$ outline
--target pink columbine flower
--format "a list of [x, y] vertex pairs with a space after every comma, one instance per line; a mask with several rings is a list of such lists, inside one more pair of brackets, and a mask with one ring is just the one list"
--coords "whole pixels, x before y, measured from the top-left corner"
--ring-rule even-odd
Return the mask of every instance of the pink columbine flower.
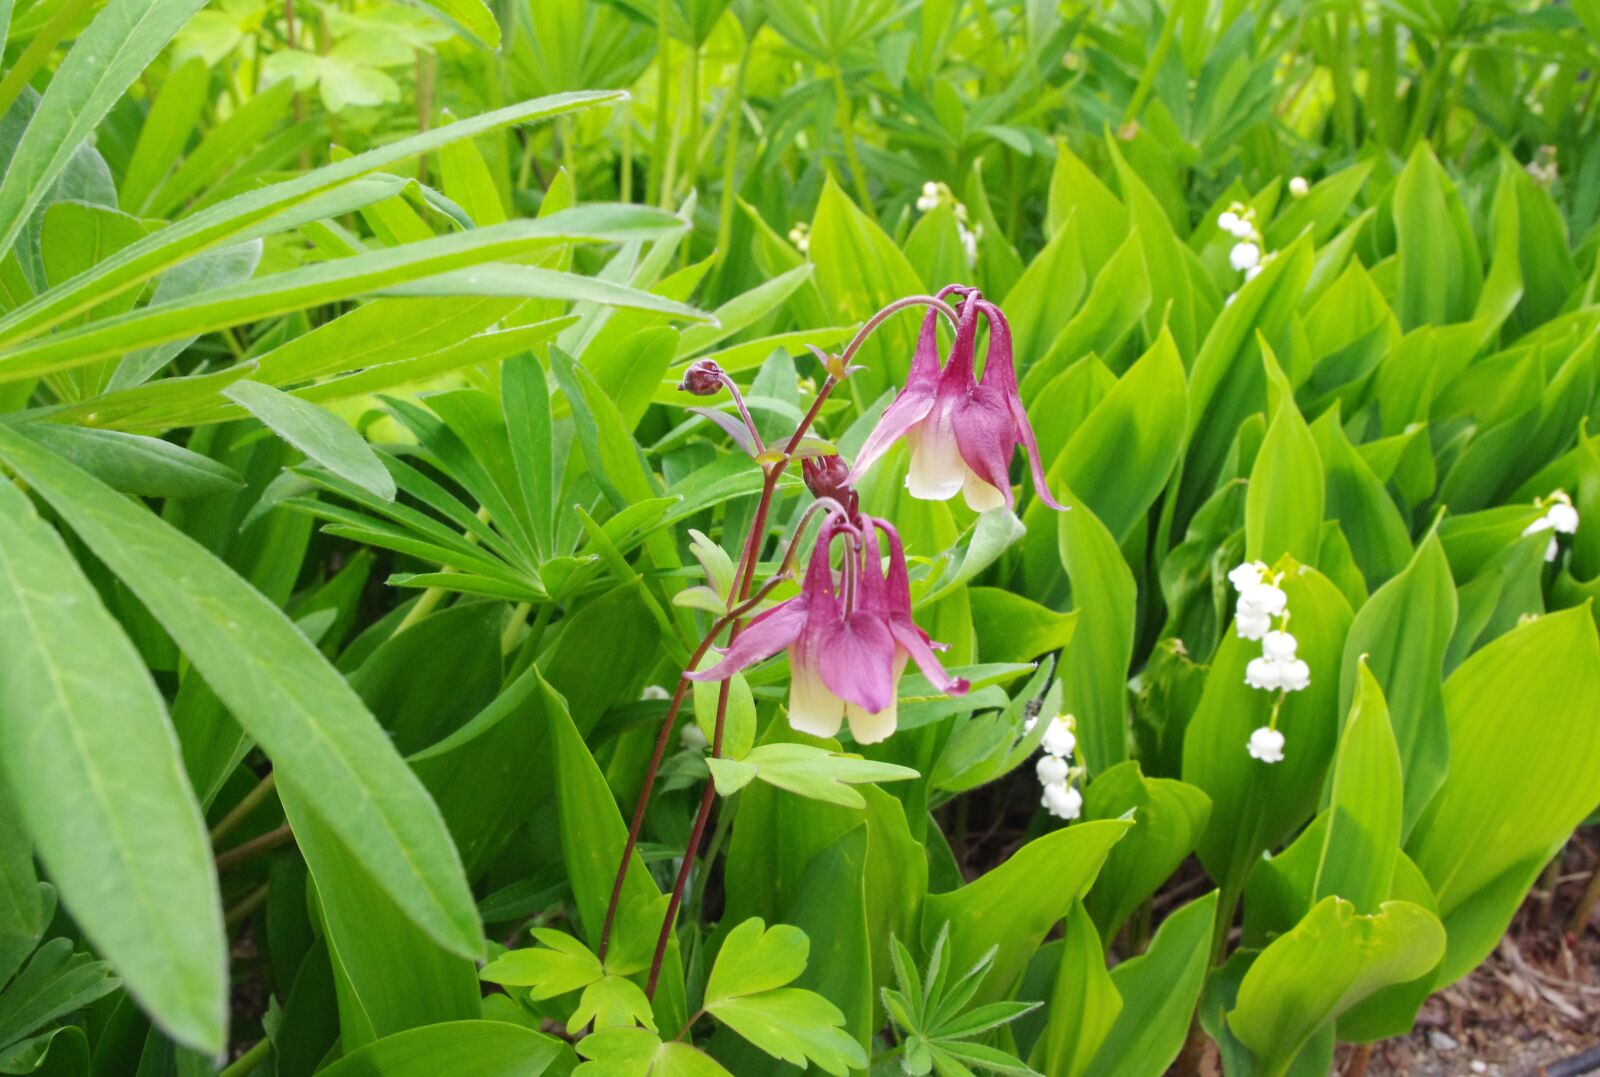
[[[711, 668], [685, 675], [696, 681], [720, 680], [789, 648], [791, 668], [789, 719], [795, 729], [820, 737], [834, 737], [847, 717], [856, 742], [867, 745], [887, 738], [897, 726], [897, 685], [908, 661], [914, 660], [933, 685], [951, 694], [964, 694], [968, 682], [950, 677], [937, 661], [927, 636], [913, 623], [904, 555], [898, 535], [887, 521], [862, 516], [863, 531], [834, 516], [824, 524], [812, 553], [800, 594], [755, 617]], [[845, 539], [844, 570], [837, 588], [829, 552], [836, 537]], [[877, 537], [880, 528], [888, 539], [890, 550], [888, 574], [884, 575]]]
[[[1036, 491], [1051, 508], [1062, 509], [1047, 489], [1037, 443], [1018, 391], [1009, 326], [1002, 312], [973, 289], [956, 288], [941, 293], [964, 292], [956, 335], [947, 364], [940, 368], [937, 337], [938, 313], [931, 311], [925, 319], [905, 387], [886, 410], [856, 459], [853, 482], [899, 438], [905, 437], [912, 455], [906, 485], [913, 497], [946, 501], [960, 491], [975, 512], [1014, 504], [1008, 466], [1019, 443], [1027, 452]], [[980, 312], [988, 323], [990, 332], [985, 369], [980, 381], [975, 372], [976, 328]]]

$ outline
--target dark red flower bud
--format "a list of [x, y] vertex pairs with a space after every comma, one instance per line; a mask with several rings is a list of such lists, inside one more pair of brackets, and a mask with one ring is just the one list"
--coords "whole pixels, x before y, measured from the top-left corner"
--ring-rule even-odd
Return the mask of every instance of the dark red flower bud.
[[836, 454], [816, 457], [807, 457], [801, 460], [804, 481], [815, 498], [832, 498], [840, 504], [852, 518], [857, 514], [858, 496], [849, 483], [850, 467], [844, 459]]
[[694, 362], [686, 369], [678, 387], [679, 389], [696, 395], [707, 396], [715, 395], [723, 389], [723, 372], [716, 362], [708, 359], [702, 359]]

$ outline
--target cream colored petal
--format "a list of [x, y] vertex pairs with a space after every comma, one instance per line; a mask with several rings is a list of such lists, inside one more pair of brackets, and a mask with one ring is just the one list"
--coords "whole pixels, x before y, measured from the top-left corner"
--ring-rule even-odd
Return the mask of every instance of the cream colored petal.
[[801, 732], [824, 738], [835, 737], [838, 733], [844, 720], [845, 708], [844, 701], [829, 691], [816, 671], [794, 669], [791, 684], [788, 716], [791, 727]]

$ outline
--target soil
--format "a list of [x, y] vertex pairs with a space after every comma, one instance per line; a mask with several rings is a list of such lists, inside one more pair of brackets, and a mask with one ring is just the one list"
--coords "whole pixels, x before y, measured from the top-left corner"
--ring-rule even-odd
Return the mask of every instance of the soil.
[[[1451, 1077], [1480, 1074], [1489, 1077], [1528, 1077], [1600, 1045], [1600, 919], [1592, 905], [1583, 924], [1573, 922], [1600, 862], [1600, 828], [1579, 832], [1529, 896], [1495, 953], [1468, 977], [1432, 997], [1421, 1012], [1412, 1034], [1380, 1044], [1372, 1051], [1366, 1077]], [[1556, 1069], [1564, 1077], [1600, 1071], [1600, 1057], [1586, 1065]], [[1345, 1048], [1339, 1060], [1345, 1073], [1352, 1072], [1352, 1050]]]

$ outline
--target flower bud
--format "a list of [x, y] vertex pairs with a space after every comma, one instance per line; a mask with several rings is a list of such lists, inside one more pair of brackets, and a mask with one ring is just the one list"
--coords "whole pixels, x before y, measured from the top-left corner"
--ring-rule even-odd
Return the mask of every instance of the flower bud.
[[850, 467], [839, 455], [826, 455], [818, 457], [807, 457], [801, 460], [803, 478], [807, 487], [815, 498], [830, 498], [842, 505], [848, 514], [854, 518], [857, 511], [858, 496], [849, 483]]
[[694, 362], [686, 369], [678, 387], [682, 391], [702, 396], [710, 396], [718, 394], [723, 388], [722, 380], [723, 372], [717, 363], [708, 359], [702, 359]]
[[1288, 187], [1288, 191], [1293, 198], [1298, 199], [1306, 197], [1309, 192], [1309, 182], [1302, 176], [1295, 176], [1289, 180]]

